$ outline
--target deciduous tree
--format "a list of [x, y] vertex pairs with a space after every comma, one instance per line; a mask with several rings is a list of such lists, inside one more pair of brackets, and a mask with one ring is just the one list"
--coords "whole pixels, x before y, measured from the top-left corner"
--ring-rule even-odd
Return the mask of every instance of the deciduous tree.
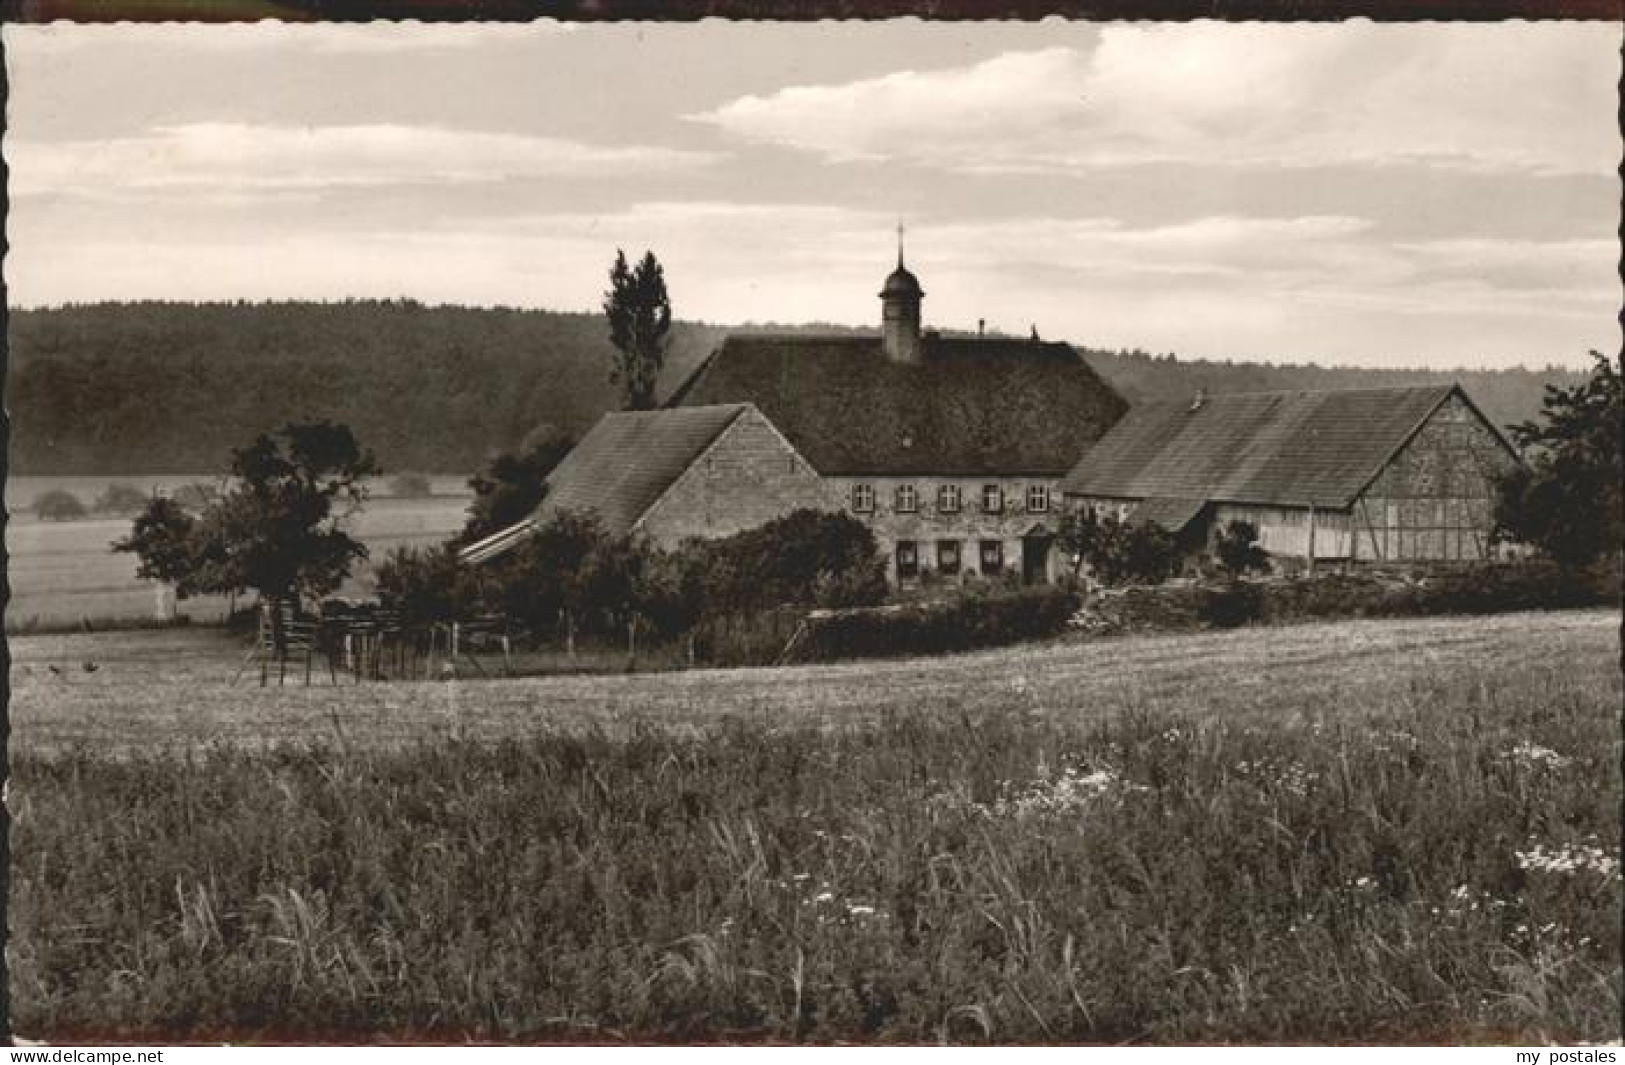
[[568, 434], [545, 424], [528, 434], [516, 453], [500, 453], [489, 459], [485, 467], [467, 482], [474, 494], [464, 527], [455, 541], [458, 545], [470, 543], [524, 520], [546, 499], [548, 476], [573, 447], [574, 441]]
[[282, 648], [280, 605], [333, 592], [345, 578], [355, 562], [367, 558], [367, 549], [343, 528], [344, 522], [367, 498], [366, 478], [378, 472], [371, 456], [360, 447], [348, 427], [324, 421], [290, 424], [273, 434], [264, 434], [233, 452], [230, 464], [231, 488], [187, 526], [176, 515], [153, 504], [137, 521], [130, 538], [115, 545], [115, 550], [133, 551], [152, 575], [171, 574], [185, 593], [222, 594], [254, 590], [272, 607], [277, 645]]
[[1588, 381], [1571, 388], [1547, 387], [1541, 418], [1513, 427], [1514, 440], [1525, 450], [1527, 463], [1511, 471], [1500, 483], [1495, 515], [1499, 535], [1534, 547], [1558, 563], [1581, 566], [1609, 557], [1618, 558], [1621, 547], [1622, 422], [1625, 418], [1625, 389], [1620, 370], [1613, 360], [1593, 350], [1594, 369]]

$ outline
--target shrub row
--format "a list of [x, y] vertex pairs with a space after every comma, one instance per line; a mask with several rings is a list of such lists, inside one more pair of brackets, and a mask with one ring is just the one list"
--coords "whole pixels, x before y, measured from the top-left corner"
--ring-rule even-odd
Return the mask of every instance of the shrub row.
[[953, 600], [836, 611], [819, 611], [809, 615], [806, 633], [792, 655], [797, 660], [827, 661], [837, 659], [949, 652], [1004, 645], [1056, 635], [1080, 606], [1080, 596], [1062, 587], [1042, 586], [988, 594], [974, 593]]
[[1618, 566], [1580, 570], [1548, 562], [1530, 560], [1410, 577], [1374, 573], [1352, 574], [1337, 573], [1266, 581], [1233, 581], [1218, 585], [1195, 584], [1129, 588], [1092, 602], [1085, 627], [1101, 630], [1186, 629], [1204, 626], [1231, 627], [1254, 622], [1279, 622], [1346, 617], [1407, 617], [1461, 614], [1485, 614], [1544, 609], [1570, 609], [1619, 603], [1620, 585]]

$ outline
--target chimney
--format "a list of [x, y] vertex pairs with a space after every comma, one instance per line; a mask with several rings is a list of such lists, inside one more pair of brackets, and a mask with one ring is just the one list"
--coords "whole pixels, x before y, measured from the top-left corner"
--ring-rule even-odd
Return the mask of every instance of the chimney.
[[985, 332], [985, 318], [978, 318], [978, 337], [984, 336]]

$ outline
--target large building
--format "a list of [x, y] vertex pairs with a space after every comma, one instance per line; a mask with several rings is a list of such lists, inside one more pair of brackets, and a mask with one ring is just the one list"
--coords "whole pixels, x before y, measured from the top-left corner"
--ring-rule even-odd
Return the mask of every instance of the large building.
[[922, 328], [923, 291], [899, 254], [897, 267], [882, 285], [879, 335], [736, 335], [728, 337], [674, 393], [663, 411], [606, 415], [550, 477], [548, 499], [533, 518], [467, 549], [464, 557], [475, 561], [501, 554], [552, 514], [564, 509], [595, 510], [613, 531], [641, 530], [666, 546], [691, 536], [719, 538], [802, 507], [849, 512], [873, 529], [894, 581], [910, 581], [930, 572], [946, 578], [1012, 575], [1031, 581], [1048, 580], [1063, 564], [1051, 548], [1059, 517], [1058, 484], [1083, 451], [1125, 413], [1127, 403], [1068, 344], [974, 336], [948, 338]]
[[1070, 504], [1106, 509], [1132, 521], [1154, 521], [1194, 546], [1204, 544], [1212, 530], [1236, 519], [1252, 523], [1260, 532], [1260, 545], [1277, 559], [1373, 561], [1406, 563], [1481, 560], [1490, 557], [1495, 478], [1520, 461], [1515, 450], [1456, 385], [1431, 387], [1232, 394], [1137, 406], [1084, 454], [1060, 486]]
[[977, 336], [945, 337], [922, 327], [923, 290], [899, 255], [897, 267], [882, 285], [881, 335], [732, 335], [672, 394], [670, 409], [749, 402], [765, 416], [818, 472], [834, 505], [867, 522], [877, 537], [893, 580], [909, 580], [929, 572], [945, 577], [1012, 574], [1029, 581], [1046, 580], [1063, 565], [1051, 548], [1060, 510], [1059, 482], [1084, 450], [1124, 414], [1127, 403], [1068, 344]]

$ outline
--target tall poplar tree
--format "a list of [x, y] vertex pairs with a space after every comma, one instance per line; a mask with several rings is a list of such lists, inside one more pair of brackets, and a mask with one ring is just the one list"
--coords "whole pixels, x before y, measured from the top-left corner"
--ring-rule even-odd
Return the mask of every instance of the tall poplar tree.
[[662, 268], [652, 252], [647, 252], [635, 266], [629, 266], [624, 251], [619, 249], [610, 271], [611, 288], [604, 294], [603, 309], [610, 327], [610, 338], [617, 351], [609, 379], [622, 387], [623, 410], [645, 410], [654, 408], [656, 385], [665, 357], [672, 318], [671, 307]]

